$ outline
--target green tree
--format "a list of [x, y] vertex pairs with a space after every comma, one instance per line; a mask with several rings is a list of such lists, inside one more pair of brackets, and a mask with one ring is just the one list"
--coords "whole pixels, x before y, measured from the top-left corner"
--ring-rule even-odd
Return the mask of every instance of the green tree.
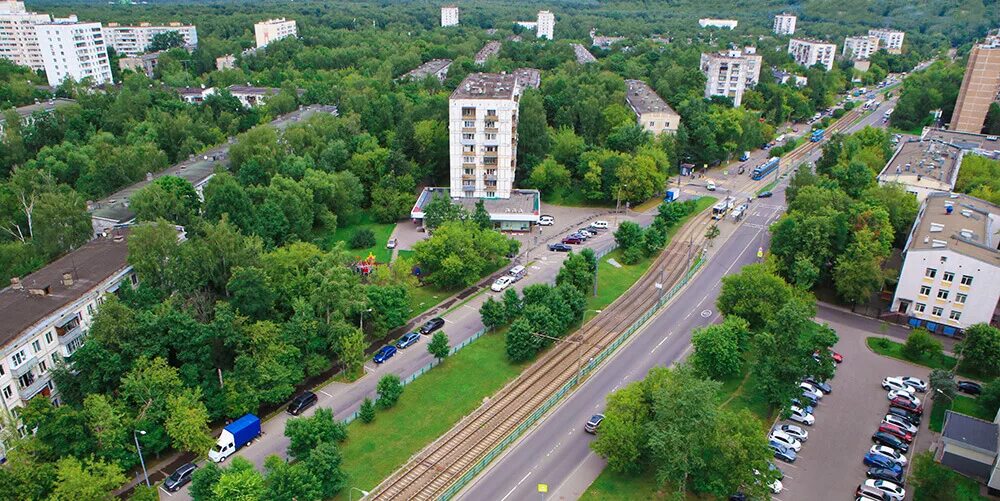
[[313, 499], [322, 499], [320, 492], [320, 480], [302, 463], [289, 463], [274, 454], [265, 458], [265, 491], [262, 499], [278, 501], [293, 501]]
[[347, 430], [343, 423], [336, 420], [331, 409], [327, 408], [318, 408], [312, 416], [293, 418], [287, 421], [284, 435], [289, 438], [288, 455], [297, 460], [305, 460], [318, 444], [326, 442], [341, 442], [347, 438]]
[[636, 250], [640, 250], [643, 242], [643, 229], [637, 224], [631, 221], [623, 221], [614, 233], [616, 243], [621, 250], [623, 261], [627, 264], [635, 264], [641, 256], [641, 253], [635, 253]]
[[252, 501], [264, 500], [265, 488], [265, 482], [263, 477], [249, 461], [239, 456], [233, 458], [230, 467], [223, 471], [212, 489], [213, 498], [221, 500]]
[[192, 477], [191, 487], [189, 491], [193, 499], [197, 501], [210, 501], [214, 499], [214, 488], [221, 477], [222, 471], [220, 467], [214, 462], [207, 462], [206, 464], [196, 469]]
[[358, 418], [364, 423], [370, 423], [376, 418], [376, 407], [374, 401], [366, 397], [361, 404], [358, 413]]
[[600, 427], [600, 432], [591, 444], [593, 450], [608, 461], [608, 466], [613, 472], [632, 474], [638, 474], [643, 468], [642, 458], [646, 437], [645, 428], [651, 416], [651, 409], [641, 381], [628, 385], [608, 395], [604, 412], [605, 418]]
[[173, 278], [170, 271], [172, 267], [171, 263], [179, 254], [180, 246], [176, 229], [166, 221], [161, 220], [151, 223], [143, 223], [133, 228], [127, 241], [128, 249], [128, 262], [132, 265], [142, 282], [166, 291], [173, 291]]
[[448, 196], [444, 195], [436, 195], [428, 202], [424, 208], [424, 218], [423, 223], [426, 228], [433, 230], [447, 222], [458, 221], [464, 219], [466, 215], [464, 209], [459, 205], [452, 202]]
[[1000, 407], [1000, 379], [995, 379], [983, 385], [982, 392], [977, 399], [977, 403], [985, 415], [996, 415]]
[[697, 472], [690, 481], [695, 492], [708, 493], [721, 499], [734, 492], [741, 491], [751, 499], [768, 499], [771, 495], [770, 486], [778, 475], [769, 468], [773, 455], [760, 420], [747, 409], [740, 409], [736, 411], [726, 410], [719, 412], [714, 426], [709, 434], [705, 468]]
[[255, 267], [234, 267], [231, 271], [231, 275], [225, 289], [232, 299], [231, 303], [244, 315], [256, 320], [262, 320], [268, 318], [273, 314], [276, 297], [276, 293], [270, 283], [269, 279], [262, 269]]
[[493, 330], [507, 323], [506, 309], [503, 303], [494, 299], [490, 296], [483, 304], [480, 309], [481, 321], [487, 329]]
[[382, 333], [405, 324], [410, 317], [409, 290], [401, 285], [388, 285], [384, 286], [370, 285], [364, 288], [369, 302], [373, 311], [372, 316], [377, 332]]
[[752, 264], [742, 268], [740, 273], [723, 277], [721, 291], [716, 303], [720, 312], [727, 316], [737, 316], [746, 320], [752, 329], [761, 329], [772, 317], [793, 295], [793, 289], [779, 277], [774, 274], [772, 269], [765, 264]]
[[178, 450], [202, 454], [209, 450], [215, 441], [212, 436], [209, 426], [209, 414], [201, 398], [201, 388], [197, 387], [193, 389], [186, 389], [178, 393], [167, 397], [167, 409], [169, 414], [165, 422], [166, 433], [171, 437], [173, 447]]
[[961, 355], [960, 365], [965, 369], [989, 377], [1000, 375], [1000, 330], [987, 324], [979, 323], [968, 327], [965, 331], [965, 338], [956, 349]]
[[925, 329], [919, 328], [913, 330], [908, 336], [906, 342], [901, 350], [903, 355], [907, 358], [914, 361], [938, 359], [941, 355], [943, 350], [943, 345], [941, 341], [933, 338], [931, 334]]
[[189, 225], [193, 217], [199, 213], [201, 203], [198, 195], [193, 185], [188, 181], [180, 177], [167, 175], [160, 177], [140, 189], [130, 198], [129, 205], [136, 214], [137, 221], [155, 221], [161, 218], [176, 224], [184, 226]]
[[347, 476], [341, 469], [342, 455], [336, 444], [332, 442], [324, 442], [317, 445], [305, 461], [305, 466], [314, 476], [320, 480], [320, 491], [322, 499], [329, 499], [342, 490], [346, 484]]
[[213, 176], [204, 189], [204, 216], [207, 220], [214, 221], [219, 220], [224, 214], [228, 214], [230, 220], [245, 234], [251, 234], [254, 227], [255, 216], [253, 202], [244, 187], [230, 174], [226, 172], [221, 172]]
[[340, 340], [338, 353], [349, 375], [356, 375], [360, 374], [366, 359], [365, 352], [366, 344], [364, 335], [360, 330], [352, 329]]
[[947, 398], [946, 404], [950, 404], [954, 399], [957, 392], [957, 385], [954, 379], [954, 375], [951, 371], [939, 369], [935, 369], [930, 372], [929, 383], [932, 390], [931, 398], [936, 402], [941, 398]]
[[80, 196], [71, 190], [64, 189], [59, 192], [44, 193], [38, 199], [33, 212], [33, 245], [45, 256], [54, 257], [84, 244], [91, 237], [93, 230], [89, 215], [86, 211], [86, 204]]
[[110, 491], [118, 487], [127, 480], [120, 467], [115, 464], [89, 460], [84, 461], [68, 456], [58, 460], [57, 465], [55, 487], [50, 498], [55, 501], [74, 501], [83, 499], [94, 500], [110, 500], [115, 498]]
[[159, 501], [158, 488], [151, 486], [147, 486], [140, 484], [135, 487], [128, 501]]
[[550, 134], [551, 138], [551, 144], [550, 153], [557, 164], [576, 169], [581, 155], [586, 148], [586, 144], [583, 138], [577, 136], [572, 128], [568, 127], [563, 127]]
[[549, 146], [548, 130], [542, 92], [532, 89], [528, 89], [522, 93], [519, 104], [518, 123], [518, 135], [520, 139], [517, 147], [518, 165], [530, 166], [546, 156]]
[[361, 228], [354, 233], [350, 240], [349, 245], [350, 249], [363, 249], [376, 245], [376, 241], [374, 233], [370, 228]]
[[712, 246], [714, 239], [718, 237], [721, 232], [717, 224], [713, 224], [706, 229], [705, 237], [708, 241], [710, 246]]
[[440, 362], [450, 354], [451, 349], [449, 345], [449, 337], [442, 331], [438, 331], [433, 336], [427, 347], [428, 352], [436, 358]]
[[534, 166], [529, 177], [528, 181], [531, 186], [547, 193], [560, 193], [571, 185], [571, 173], [565, 166], [557, 162], [551, 157], [546, 157], [544, 160]]
[[515, 363], [520, 363], [529, 360], [534, 357], [538, 350], [540, 345], [538, 339], [534, 334], [534, 328], [531, 323], [527, 319], [519, 318], [512, 323], [507, 332], [505, 342], [505, 348], [508, 359]]
[[430, 238], [417, 242], [414, 246], [415, 258], [430, 275], [427, 280], [437, 286], [448, 289], [454, 289], [471, 285], [480, 279], [488, 269], [494, 269], [506, 261], [505, 255], [518, 252], [518, 242], [492, 230], [483, 230], [470, 221], [454, 221], [442, 225], [436, 229]]
[[483, 230], [489, 230], [493, 229], [493, 223], [487, 210], [485, 207], [485, 203], [483, 199], [479, 199], [476, 203], [474, 212], [471, 216], [472, 221]]
[[740, 374], [742, 369], [742, 351], [745, 340], [749, 338], [749, 326], [746, 321], [738, 317], [727, 317], [723, 324], [715, 324], [695, 331], [692, 338], [694, 349], [691, 360], [692, 365], [698, 373], [719, 381], [724, 381]]
[[94, 393], [86, 396], [83, 405], [83, 414], [86, 420], [87, 428], [95, 440], [99, 458], [111, 462], [119, 464], [128, 464], [132, 456], [132, 452], [126, 445], [128, 441], [127, 417], [123, 409], [109, 397], [102, 394]]
[[376, 389], [378, 396], [376, 403], [379, 408], [386, 410], [392, 407], [397, 403], [403, 392], [404, 387], [399, 377], [394, 374], [387, 374], [380, 379], [377, 385]]
[[171, 30], [155, 34], [148, 45], [145, 50], [149, 52], [164, 51], [173, 48], [183, 47], [185, 44], [184, 39], [180, 32]]

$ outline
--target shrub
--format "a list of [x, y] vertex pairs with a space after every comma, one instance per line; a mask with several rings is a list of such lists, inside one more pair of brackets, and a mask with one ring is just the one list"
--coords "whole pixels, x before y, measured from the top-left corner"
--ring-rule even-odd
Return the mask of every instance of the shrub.
[[361, 249], [374, 246], [376, 243], [374, 232], [370, 229], [366, 228], [362, 228], [355, 232], [349, 243], [350, 248], [355, 249]]
[[911, 333], [901, 351], [903, 356], [911, 360], [930, 359], [936, 359], [943, 353], [943, 347], [941, 341], [934, 339], [928, 331], [924, 329], [915, 329]]
[[370, 399], [366, 397], [363, 401], [360, 407], [358, 417], [363, 423], [371, 423], [375, 419], [376, 411], [375, 403]]
[[399, 377], [394, 374], [389, 374], [382, 377], [379, 381], [376, 388], [378, 395], [377, 404], [379, 408], [386, 410], [394, 406], [398, 401], [403, 391], [403, 386]]

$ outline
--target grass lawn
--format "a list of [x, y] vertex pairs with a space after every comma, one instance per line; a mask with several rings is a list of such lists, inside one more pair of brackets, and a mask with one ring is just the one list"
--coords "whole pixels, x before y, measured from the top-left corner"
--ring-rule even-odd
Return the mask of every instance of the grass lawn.
[[[316, 236], [315, 241], [322, 248], [329, 249], [338, 241], [344, 241], [349, 255], [365, 258], [373, 252], [377, 261], [381, 263], [388, 263], [391, 257], [391, 251], [385, 247], [395, 224], [374, 223], [368, 213], [363, 213], [352, 221], [337, 229], [332, 233], [322, 233]], [[347, 245], [357, 231], [366, 228], [372, 230], [375, 236], [375, 246], [361, 249], [352, 249]]]
[[[926, 357], [916, 360], [912, 360], [905, 357], [902, 353], [903, 344], [883, 338], [875, 337], [868, 337], [866, 341], [869, 348], [881, 355], [886, 356], [913, 363], [934, 369], [941, 369], [952, 370], [956, 364], [956, 359], [951, 356], [943, 354], [937, 357]], [[989, 377], [985, 377], [979, 374], [970, 372], [964, 369], [960, 369], [955, 373], [959, 376], [971, 378], [987, 382], [994, 378]]]
[[[413, 455], [450, 429], [464, 416], [479, 406], [483, 398], [492, 395], [521, 372], [525, 366], [511, 364], [506, 360], [503, 332], [498, 332], [481, 338], [459, 352], [406, 387], [398, 404], [388, 411], [379, 411], [374, 422], [367, 424], [355, 420], [348, 428], [348, 438], [342, 447], [344, 471], [349, 475], [348, 485], [370, 490], [404, 464]], [[426, 340], [411, 349], [426, 350]], [[344, 499], [345, 490], [335, 499]]]
[[780, 180], [780, 179], [772, 181], [771, 182], [759, 189], [756, 193], [756, 195], [760, 195], [762, 193], [773, 190]]
[[604, 469], [580, 498], [582, 501], [627, 500], [654, 500], [667, 499], [666, 493], [659, 491], [652, 472], [646, 472], [636, 475], [631, 475], [615, 473], [608, 469]]
[[966, 415], [992, 422], [995, 416], [984, 412], [975, 399], [964, 395], [957, 395], [953, 403], [948, 402], [946, 398], [940, 401], [933, 401], [929, 424], [929, 430], [940, 433], [943, 426], [945, 411], [949, 409]]
[[421, 287], [412, 287], [409, 289], [410, 315], [411, 318], [416, 316], [427, 310], [455, 293], [457, 291], [445, 291], [429, 284]]
[[614, 207], [614, 202], [597, 202], [586, 199], [583, 195], [583, 191], [577, 187], [572, 187], [557, 191], [542, 191], [542, 201], [549, 204], [561, 206], [576, 207]]

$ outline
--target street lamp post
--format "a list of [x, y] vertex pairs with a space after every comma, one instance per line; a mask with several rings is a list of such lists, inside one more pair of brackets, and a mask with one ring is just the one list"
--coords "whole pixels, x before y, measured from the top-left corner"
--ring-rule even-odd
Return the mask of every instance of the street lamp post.
[[363, 334], [363, 317], [364, 313], [368, 312], [372, 312], [374, 310], [371, 308], [369, 308], [365, 310], [362, 310], [359, 319], [359, 328], [362, 332]]
[[145, 435], [147, 431], [141, 430], [133, 430], [133, 435], [142, 468], [145, 481], [147, 487], [150, 487], [150, 484], [147, 471], [144, 463], [144, 459], [142, 453], [137, 437], [137, 433], [141, 435]]
[[355, 487], [351, 487], [351, 489], [349, 492], [349, 501], [353, 501], [353, 493], [355, 490], [361, 493], [363, 495], [358, 499], [362, 499], [370, 494], [369, 492]]
[[621, 192], [623, 188], [627, 187], [627, 184], [623, 184], [619, 186], [616, 198], [615, 222], [615, 227], [618, 228], [618, 215], [620, 210], [620, 206]]

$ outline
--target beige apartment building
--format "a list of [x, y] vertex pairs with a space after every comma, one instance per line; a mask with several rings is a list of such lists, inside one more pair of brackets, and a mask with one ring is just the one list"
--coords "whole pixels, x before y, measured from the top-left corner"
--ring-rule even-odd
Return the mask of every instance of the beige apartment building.
[[641, 80], [626, 80], [627, 88], [626, 101], [637, 118], [637, 123], [647, 131], [655, 135], [663, 133], [675, 133], [680, 123], [680, 116], [660, 96], [655, 93], [651, 87]]
[[855, 37], [846, 37], [844, 43], [842, 54], [844, 57], [855, 60], [865, 60], [870, 59], [871, 55], [878, 51], [880, 44], [880, 39], [875, 36], [857, 36]]
[[869, 29], [868, 32], [869, 36], [874, 36], [880, 38], [880, 47], [885, 48], [889, 53], [896, 54], [900, 54], [902, 51], [902, 47], [905, 36], [905, 32], [889, 29]]
[[827, 71], [831, 70], [833, 65], [836, 54], [836, 45], [823, 41], [801, 38], [792, 38], [789, 42], [788, 50], [797, 64], [807, 67], [811, 67], [817, 64], [821, 64]]
[[997, 100], [1000, 89], [1000, 32], [993, 32], [981, 43], [974, 45], [969, 55], [966, 71], [959, 92], [951, 122], [950, 128], [957, 131], [975, 133], [981, 133], [988, 109], [991, 103]]
[[293, 37], [297, 36], [297, 26], [295, 20], [287, 20], [283, 18], [271, 19], [257, 23], [254, 26], [256, 45], [257, 49], [262, 48], [274, 41], [289, 37]]

